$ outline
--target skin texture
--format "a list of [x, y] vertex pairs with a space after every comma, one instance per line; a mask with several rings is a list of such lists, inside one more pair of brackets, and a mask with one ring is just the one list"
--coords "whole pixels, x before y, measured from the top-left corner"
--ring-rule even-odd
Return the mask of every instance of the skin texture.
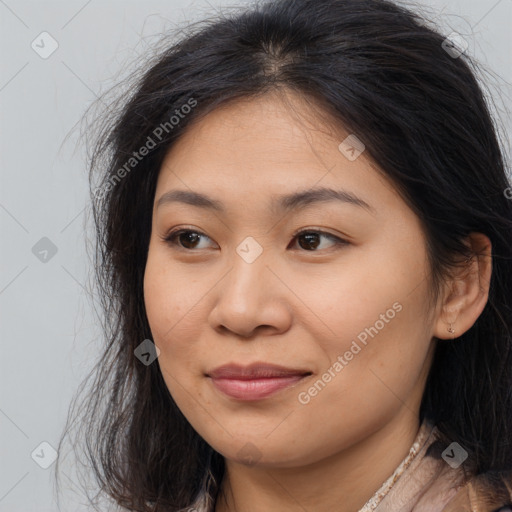
[[[419, 428], [419, 408], [436, 338], [450, 340], [471, 328], [486, 304], [491, 270], [490, 257], [474, 258], [469, 271], [445, 286], [437, 307], [429, 305], [429, 268], [421, 222], [364, 152], [352, 162], [337, 148], [349, 133], [321, 122], [327, 118], [293, 93], [281, 97], [271, 94], [222, 106], [191, 126], [169, 152], [162, 164], [156, 190], [152, 229], [144, 282], [145, 304], [154, 342], [160, 350], [158, 363], [172, 397], [195, 430], [226, 459], [226, 472], [215, 511], [358, 511], [407, 454]], [[204, 374], [221, 365], [233, 362], [246, 365], [258, 360], [311, 371], [312, 375], [266, 399], [246, 403], [221, 394]], [[271, 212], [270, 200], [276, 196], [324, 186], [353, 193], [370, 205], [373, 211], [338, 201], [315, 203], [285, 213]], [[162, 194], [174, 189], [201, 192], [224, 204], [224, 213], [177, 202], [155, 206]], [[402, 307], [386, 317], [350, 361], [343, 357], [359, 334], [377, 323], [395, 303]], [[347, 363], [305, 404], [298, 401], [340, 357]], [[263, 252], [250, 264], [236, 250], [247, 237], [254, 237]], [[349, 242], [341, 246], [322, 234], [311, 243], [293, 234], [303, 228], [324, 231]], [[202, 235], [195, 240], [183, 235], [171, 245], [163, 239], [172, 228], [187, 228]], [[490, 242], [484, 235], [474, 234], [467, 242], [490, 256]], [[456, 334], [447, 332], [451, 322]]]

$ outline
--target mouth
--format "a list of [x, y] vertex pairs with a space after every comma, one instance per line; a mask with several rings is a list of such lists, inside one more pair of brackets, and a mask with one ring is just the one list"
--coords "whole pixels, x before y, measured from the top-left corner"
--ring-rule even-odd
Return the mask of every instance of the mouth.
[[224, 365], [213, 370], [205, 375], [212, 383], [216, 389], [220, 391], [225, 395], [238, 400], [249, 401], [260, 400], [268, 397], [286, 388], [293, 386], [312, 374], [309, 370], [297, 368], [291, 368], [265, 363], [255, 363], [248, 366], [243, 366], [235, 364]]

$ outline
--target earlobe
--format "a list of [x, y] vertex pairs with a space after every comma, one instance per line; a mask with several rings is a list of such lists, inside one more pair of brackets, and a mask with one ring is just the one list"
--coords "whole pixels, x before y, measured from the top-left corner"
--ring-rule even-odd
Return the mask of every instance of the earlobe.
[[471, 248], [473, 255], [460, 269], [446, 285], [446, 291], [443, 305], [435, 325], [434, 336], [440, 339], [455, 339], [469, 330], [474, 324], [484, 309], [488, 300], [490, 283], [492, 271], [492, 245], [488, 237], [481, 233], [471, 233], [467, 240], [467, 244]]

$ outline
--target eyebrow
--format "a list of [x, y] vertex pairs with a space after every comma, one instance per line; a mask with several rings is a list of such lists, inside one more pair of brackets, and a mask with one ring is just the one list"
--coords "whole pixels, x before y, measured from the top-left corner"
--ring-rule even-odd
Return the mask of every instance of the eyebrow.
[[[270, 207], [271, 211], [277, 214], [283, 213], [302, 208], [315, 203], [336, 201], [356, 206], [366, 210], [371, 213], [375, 214], [376, 210], [365, 201], [349, 191], [332, 189], [321, 187], [279, 196], [274, 196], [271, 202]], [[223, 214], [225, 210], [223, 203], [204, 194], [192, 191], [184, 190], [172, 190], [163, 194], [157, 201], [156, 209], [165, 204], [177, 202], [186, 204], [201, 208], [213, 210]]]

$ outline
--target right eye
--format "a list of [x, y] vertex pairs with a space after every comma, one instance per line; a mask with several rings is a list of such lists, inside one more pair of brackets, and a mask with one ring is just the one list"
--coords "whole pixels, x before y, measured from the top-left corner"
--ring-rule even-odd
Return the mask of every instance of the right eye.
[[188, 250], [203, 249], [206, 247], [198, 247], [197, 244], [201, 239], [210, 239], [207, 235], [196, 230], [186, 229], [178, 229], [173, 231], [172, 231], [162, 238], [166, 243], [174, 248]]

